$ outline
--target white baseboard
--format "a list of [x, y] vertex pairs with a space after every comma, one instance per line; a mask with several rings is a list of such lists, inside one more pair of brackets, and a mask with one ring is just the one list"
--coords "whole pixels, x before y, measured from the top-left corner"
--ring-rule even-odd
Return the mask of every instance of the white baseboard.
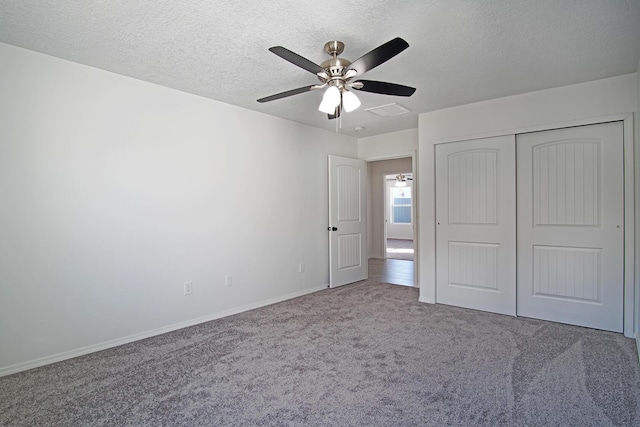
[[635, 338], [637, 350], [639, 361], [640, 364], [640, 332], [639, 332], [637, 333], [636, 334], [636, 340]]
[[100, 343], [21, 363], [2, 368], [0, 368], [0, 377], [5, 376], [65, 360], [95, 352], [115, 347], [188, 327], [236, 314], [284, 301], [323, 290], [327, 289], [329, 285], [324, 285], [270, 299], [209, 315], [147, 331]]

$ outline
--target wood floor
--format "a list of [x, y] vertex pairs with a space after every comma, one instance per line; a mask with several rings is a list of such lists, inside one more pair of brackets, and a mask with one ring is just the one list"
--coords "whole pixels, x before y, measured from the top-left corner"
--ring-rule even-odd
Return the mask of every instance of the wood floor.
[[375, 259], [373, 258], [368, 260], [369, 264], [369, 278], [382, 282], [387, 283], [408, 286], [414, 286], [414, 261], [409, 260], [391, 259]]
[[387, 239], [387, 251], [386, 258], [410, 260], [413, 261], [414, 259], [414, 253], [413, 240], [397, 239]]

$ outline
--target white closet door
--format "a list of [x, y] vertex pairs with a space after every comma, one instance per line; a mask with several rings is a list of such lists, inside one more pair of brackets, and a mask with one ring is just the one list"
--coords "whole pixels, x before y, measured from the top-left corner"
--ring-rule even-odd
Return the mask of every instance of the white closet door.
[[517, 136], [518, 176], [518, 286], [517, 311], [518, 315], [619, 332], [623, 331], [623, 207], [623, 127], [621, 122], [602, 124], [526, 134]]
[[515, 136], [498, 137], [436, 145], [436, 247], [437, 267], [436, 302], [441, 303], [511, 315], [515, 315], [516, 258], [515, 191]]

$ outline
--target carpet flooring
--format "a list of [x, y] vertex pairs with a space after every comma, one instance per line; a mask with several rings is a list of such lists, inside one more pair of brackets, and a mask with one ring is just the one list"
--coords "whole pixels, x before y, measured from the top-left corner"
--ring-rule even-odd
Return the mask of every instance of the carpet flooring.
[[536, 320], [510, 317], [440, 305], [418, 303], [418, 289], [366, 281], [335, 289], [331, 289], [67, 361], [0, 378], [0, 426], [465, 426], [640, 426], [640, 368], [634, 341], [618, 334]]

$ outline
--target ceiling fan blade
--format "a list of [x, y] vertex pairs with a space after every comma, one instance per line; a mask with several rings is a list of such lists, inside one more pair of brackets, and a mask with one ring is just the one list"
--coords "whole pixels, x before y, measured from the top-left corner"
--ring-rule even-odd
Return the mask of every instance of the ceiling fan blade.
[[266, 97], [257, 100], [257, 102], [263, 103], [299, 94], [313, 90], [319, 87], [316, 85], [310, 85], [312, 86], [307, 86], [294, 89], [276, 94]]
[[415, 88], [398, 84], [386, 82], [367, 80], [359, 80], [353, 83], [361, 83], [364, 85], [359, 88], [356, 86], [352, 87], [357, 90], [368, 92], [390, 95], [403, 96], [407, 97], [412, 95], [416, 90]]
[[348, 68], [356, 71], [358, 76], [380, 65], [400, 53], [410, 46], [404, 39], [398, 37], [374, 49], [353, 62]]
[[269, 48], [270, 51], [284, 59], [314, 74], [323, 73], [327, 73], [322, 67], [303, 57], [281, 46], [276, 46]]

